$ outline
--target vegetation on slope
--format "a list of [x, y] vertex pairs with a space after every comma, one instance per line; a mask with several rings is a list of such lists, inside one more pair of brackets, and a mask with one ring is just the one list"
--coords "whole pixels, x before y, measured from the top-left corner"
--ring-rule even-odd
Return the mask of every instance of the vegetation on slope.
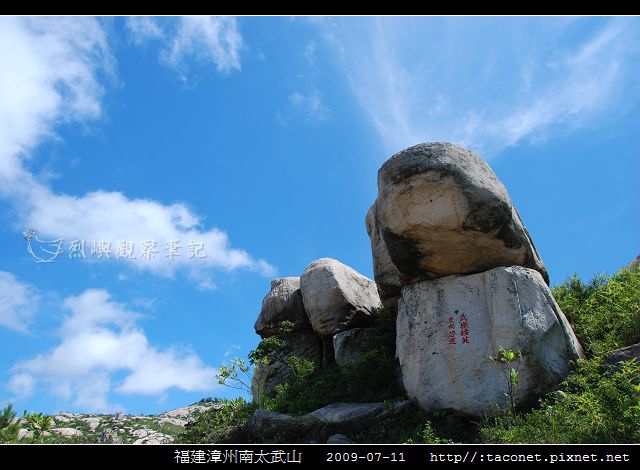
[[[495, 443], [609, 443], [640, 442], [640, 366], [632, 361], [621, 367], [605, 370], [603, 364], [604, 356], [613, 349], [640, 342], [640, 272], [624, 269], [612, 276], [598, 276], [586, 284], [575, 276], [553, 289], [553, 294], [572, 325], [587, 354], [587, 360], [580, 362], [559, 391], [542, 398], [538, 406], [531, 410], [509, 411], [503, 416], [476, 421], [446, 412], [426, 414], [415, 407], [349, 436], [357, 442], [404, 442], [427, 443], [468, 442]], [[377, 348], [347, 368], [318, 369], [306, 361], [291, 361], [293, 373], [289, 383], [278, 387], [275, 397], [264, 401], [263, 407], [273, 411], [301, 414], [334, 402], [362, 402], [401, 398], [397, 385], [397, 365], [394, 360], [395, 318], [383, 309], [376, 317]], [[224, 442], [257, 438], [248, 434], [247, 421], [256, 406], [240, 401], [229, 401], [225, 411], [194, 422], [183, 436], [183, 442]]]
[[[604, 359], [611, 350], [640, 342], [640, 272], [625, 269], [612, 276], [598, 276], [586, 284], [575, 276], [553, 289], [553, 294], [572, 325], [587, 355], [563, 384], [561, 390], [542, 398], [538, 406], [530, 410], [507, 411], [503, 416], [476, 421], [446, 412], [426, 414], [413, 405], [401, 413], [348, 436], [356, 442], [381, 442], [441, 443], [456, 442], [510, 443], [640, 443], [640, 364], [628, 362], [618, 367], [604, 368]], [[289, 363], [293, 373], [290, 382], [277, 388], [275, 397], [263, 400], [262, 407], [272, 411], [302, 414], [334, 402], [364, 402], [403, 399], [398, 385], [397, 364], [395, 360], [395, 318], [384, 309], [375, 316], [376, 348], [345, 368], [330, 367], [318, 370], [312, 363], [294, 358]], [[269, 436], [251, 436], [248, 427], [249, 416], [257, 409], [257, 405], [240, 399], [215, 401], [223, 407], [213, 407], [197, 416], [177, 438], [178, 442], [203, 443], [250, 442], [257, 440], [270, 440]], [[0, 412], [0, 442], [15, 442], [17, 431], [14, 412], [8, 408]]]

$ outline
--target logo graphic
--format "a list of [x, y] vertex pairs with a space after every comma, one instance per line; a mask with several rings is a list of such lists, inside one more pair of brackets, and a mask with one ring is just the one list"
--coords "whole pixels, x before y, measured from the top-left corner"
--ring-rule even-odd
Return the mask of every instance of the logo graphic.
[[27, 250], [30, 255], [37, 260], [38, 263], [53, 263], [63, 252], [62, 246], [65, 239], [58, 239], [50, 241], [40, 240], [37, 235], [37, 231], [33, 228], [29, 227], [23, 232], [23, 236], [27, 243]]

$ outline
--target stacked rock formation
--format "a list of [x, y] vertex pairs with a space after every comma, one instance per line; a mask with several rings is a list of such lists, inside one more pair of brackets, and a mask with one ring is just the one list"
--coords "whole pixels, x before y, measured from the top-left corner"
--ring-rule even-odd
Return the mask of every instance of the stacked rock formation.
[[272, 280], [271, 288], [263, 300], [260, 314], [254, 326], [256, 332], [264, 339], [278, 334], [283, 323], [287, 321], [293, 324], [293, 331], [285, 340], [285, 351], [280, 360], [256, 369], [253, 376], [252, 385], [253, 400], [257, 402], [262, 394], [272, 395], [276, 385], [287, 381], [291, 371], [282, 361], [291, 356], [295, 356], [315, 362], [320, 364], [322, 356], [322, 342], [312, 329], [302, 300], [299, 277], [287, 277]]
[[[477, 154], [452, 144], [434, 143], [414, 146], [395, 155], [382, 166], [378, 173], [378, 195], [366, 218], [366, 227], [371, 240], [375, 278], [383, 304], [398, 313], [396, 349], [407, 394], [427, 410], [450, 408], [473, 415], [489, 414], [506, 405], [507, 380], [504, 375], [505, 367], [517, 368], [520, 381], [514, 398], [517, 404], [524, 405], [552, 389], [567, 376], [571, 362], [582, 356], [582, 350], [567, 320], [553, 299], [548, 287], [548, 274], [523, 223], [506, 190], [491, 169]], [[523, 354], [513, 365], [492, 361], [501, 348]]]
[[[366, 338], [370, 336], [368, 326], [374, 313], [381, 305], [375, 283], [348, 266], [328, 257], [312, 262], [299, 277], [278, 278], [272, 281], [270, 292], [264, 298], [261, 311], [254, 327], [257, 332], [263, 339], [278, 334], [284, 321], [292, 322], [294, 331], [285, 338], [285, 350], [282, 360], [292, 356], [310, 360], [320, 366], [335, 363], [343, 365], [356, 358], [369, 348]], [[284, 382], [289, 378], [290, 370], [282, 361], [276, 361], [268, 366], [259, 368], [255, 371], [252, 384], [253, 399], [257, 401], [261, 395], [272, 395], [276, 385]]]

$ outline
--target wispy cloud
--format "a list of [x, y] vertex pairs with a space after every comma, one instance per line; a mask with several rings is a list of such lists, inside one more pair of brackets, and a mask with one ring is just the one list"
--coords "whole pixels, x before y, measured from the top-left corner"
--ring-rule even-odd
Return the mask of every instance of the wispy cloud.
[[328, 120], [330, 116], [330, 112], [323, 100], [323, 96], [317, 88], [313, 87], [308, 93], [303, 93], [297, 90], [289, 96], [289, 103], [291, 115], [310, 123], [321, 123]]
[[611, 117], [613, 110], [623, 107], [625, 98], [637, 100], [638, 58], [640, 39], [639, 19], [635, 18], [598, 19], [534, 18], [369, 18], [357, 20], [349, 18], [314, 23], [332, 47], [356, 97], [391, 152], [419, 142], [441, 140], [457, 142], [492, 155], [507, 147], [531, 140], [544, 140], [551, 134], [593, 124], [599, 119]]
[[32, 318], [37, 308], [38, 301], [38, 297], [33, 287], [18, 280], [11, 272], [0, 271], [0, 326], [16, 331], [26, 333]]
[[130, 40], [137, 45], [143, 45], [151, 41], [163, 39], [165, 36], [164, 31], [153, 17], [139, 16], [127, 18], [126, 25], [129, 35]]
[[219, 72], [227, 73], [241, 68], [240, 53], [243, 46], [242, 36], [238, 29], [236, 18], [230, 17], [191, 16], [176, 18], [166, 18], [132, 17], [127, 19], [127, 27], [133, 42], [139, 45], [156, 41], [160, 43], [160, 53], [161, 61], [181, 74], [182, 78], [186, 79], [190, 68], [190, 64], [193, 60], [214, 65]]
[[318, 77], [317, 54], [317, 44], [315, 40], [310, 40], [300, 53], [300, 55], [304, 60], [300, 67], [300, 72], [297, 73], [294, 80], [295, 84], [292, 91], [288, 96], [288, 102], [285, 110], [277, 113], [276, 117], [279, 123], [284, 126], [288, 125], [292, 121], [298, 122], [301, 121], [308, 124], [321, 124], [327, 121], [331, 118], [331, 111], [325, 102], [324, 94], [321, 91]]
[[[184, 254], [172, 260], [160, 255], [145, 263], [129, 258], [120, 261], [163, 275], [171, 275], [178, 269], [185, 268], [197, 282], [208, 279], [212, 268], [228, 270], [249, 269], [270, 276], [276, 271], [264, 260], [256, 259], [243, 250], [232, 247], [225, 231], [214, 227], [204, 228], [201, 217], [183, 203], [169, 204], [147, 199], [131, 199], [121, 192], [95, 191], [82, 195], [58, 194], [32, 174], [29, 158], [31, 151], [42, 141], [55, 135], [55, 126], [67, 122], [84, 122], [101, 117], [104, 91], [102, 76], [113, 76], [115, 65], [100, 21], [88, 18], [0, 18], [0, 196], [12, 204], [16, 213], [16, 228], [30, 225], [36, 227], [43, 237], [110, 241], [114, 252], [118, 241], [132, 241], [139, 248], [144, 240], [156, 240], [160, 246], [168, 240], [180, 240], [184, 251], [189, 241], [203, 242], [206, 256], [194, 263]], [[217, 19], [183, 18], [171, 43], [174, 59], [186, 59], [189, 51], [214, 60], [219, 70], [239, 67], [235, 20], [229, 18]], [[137, 20], [137, 35], [146, 37], [167, 35], [155, 30], [152, 23]], [[214, 48], [206, 54], [197, 48], [196, 36], [213, 44], [215, 34], [221, 35], [218, 41], [225, 51]], [[214, 28], [205, 35], [206, 27]]]
[[[90, 411], [104, 411], [118, 409], [119, 405], [112, 403], [113, 393], [127, 394], [160, 395], [173, 388], [189, 391], [208, 391], [214, 388], [215, 370], [205, 365], [197, 355], [190, 351], [181, 351], [175, 348], [162, 349], [152, 345], [138, 324], [141, 316], [124, 305], [113, 300], [107, 291], [91, 289], [65, 300], [63, 305], [71, 314], [64, 319], [59, 331], [60, 343], [51, 350], [15, 365], [8, 387], [10, 391], [23, 398], [37, 392], [42, 393], [43, 388], [82, 409]], [[115, 379], [118, 374], [124, 374], [124, 379]]]

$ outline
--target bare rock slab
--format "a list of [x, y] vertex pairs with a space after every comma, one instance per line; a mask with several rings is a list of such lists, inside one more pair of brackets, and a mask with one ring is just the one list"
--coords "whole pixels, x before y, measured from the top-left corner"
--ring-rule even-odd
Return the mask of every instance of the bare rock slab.
[[408, 396], [416, 399], [424, 410], [451, 409], [477, 416], [496, 413], [496, 405], [507, 407], [507, 382], [504, 366], [491, 360], [502, 348], [522, 353], [522, 358], [509, 366], [519, 370], [519, 385], [515, 398], [517, 404], [527, 404], [555, 388], [569, 373], [571, 362], [583, 356], [582, 349], [564, 315], [554, 300], [540, 272], [515, 266], [497, 268], [478, 274], [463, 276], [453, 276], [431, 281], [425, 281], [404, 287], [400, 301], [397, 323], [397, 353], [402, 371], [402, 377]]

